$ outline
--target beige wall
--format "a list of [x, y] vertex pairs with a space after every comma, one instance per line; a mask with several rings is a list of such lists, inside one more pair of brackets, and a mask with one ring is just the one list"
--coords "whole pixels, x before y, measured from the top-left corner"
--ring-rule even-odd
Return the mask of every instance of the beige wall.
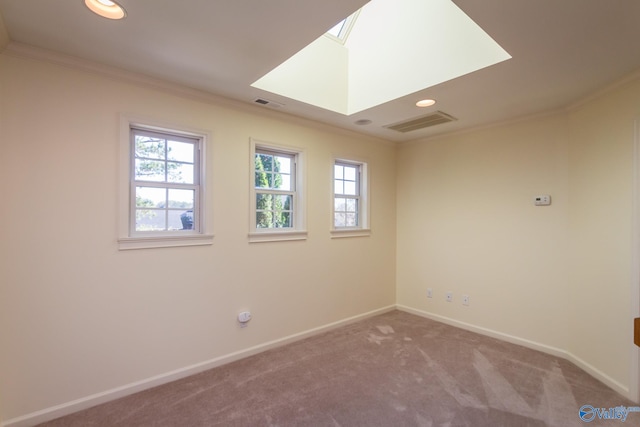
[[[395, 149], [392, 144], [231, 102], [203, 102], [65, 67], [4, 55], [0, 55], [0, 192], [2, 196], [0, 230], [0, 412], [4, 421], [147, 379], [395, 304]], [[213, 246], [125, 251], [117, 250], [119, 113], [128, 113], [213, 132], [213, 145], [208, 152], [215, 240]], [[249, 137], [304, 148], [307, 156], [307, 242], [247, 243], [249, 192]], [[332, 156], [355, 156], [368, 160], [371, 183], [371, 237], [330, 239]], [[240, 330], [235, 319], [240, 309], [250, 309], [254, 317], [248, 327]]]
[[[567, 357], [623, 393], [633, 392], [634, 384], [629, 384], [632, 358], [631, 333], [631, 283], [632, 261], [631, 247], [633, 119], [640, 116], [640, 81], [635, 81], [569, 111], [507, 125], [403, 145], [398, 152], [398, 193], [397, 303], [424, 314]], [[540, 194], [551, 194], [553, 203], [550, 207], [534, 207], [533, 197]], [[461, 304], [461, 294], [470, 294], [471, 303], [467, 308]], [[444, 302], [445, 291], [454, 292], [454, 303]], [[426, 290], [433, 287], [434, 299], [426, 298]]]
[[[403, 146], [398, 151], [398, 207], [397, 300], [400, 304], [507, 334], [561, 347], [567, 338], [567, 271], [566, 262], [567, 230], [567, 147], [565, 119], [554, 117]], [[533, 206], [534, 196], [549, 193], [554, 201], [550, 207]], [[454, 300], [451, 304], [444, 300], [446, 291], [454, 292]], [[470, 295], [470, 306], [462, 306], [462, 294]], [[427, 299], [426, 288], [433, 288], [433, 298]]]
[[632, 335], [632, 318], [639, 314], [631, 312], [632, 302], [632, 271], [635, 262], [632, 258], [633, 154], [634, 120], [640, 119], [640, 80], [635, 80], [571, 112], [569, 116], [570, 146], [569, 166], [570, 176], [569, 246], [570, 254], [569, 292], [572, 297], [569, 314], [571, 334], [566, 349], [633, 390], [634, 384], [629, 384]]

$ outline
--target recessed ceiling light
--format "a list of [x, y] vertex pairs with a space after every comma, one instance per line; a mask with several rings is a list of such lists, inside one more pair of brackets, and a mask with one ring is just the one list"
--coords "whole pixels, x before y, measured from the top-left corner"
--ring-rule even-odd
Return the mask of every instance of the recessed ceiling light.
[[433, 105], [437, 102], [435, 100], [431, 99], [425, 99], [417, 102], [416, 105], [418, 107], [428, 107]]
[[368, 125], [372, 123], [372, 121], [368, 119], [362, 119], [355, 121], [354, 124], [359, 125]]
[[107, 0], [84, 0], [86, 6], [93, 12], [101, 16], [106, 18], [115, 20], [122, 19], [126, 17], [126, 12], [122, 6], [117, 3], [113, 1]]

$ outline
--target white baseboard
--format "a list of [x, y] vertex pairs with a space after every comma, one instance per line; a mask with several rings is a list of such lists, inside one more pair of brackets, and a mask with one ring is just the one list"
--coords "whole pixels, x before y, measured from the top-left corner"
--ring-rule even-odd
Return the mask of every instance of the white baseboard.
[[164, 384], [220, 366], [290, 343], [361, 320], [391, 311], [396, 309], [396, 305], [392, 305], [334, 322], [252, 347], [215, 358], [196, 364], [125, 385], [68, 402], [4, 421], [0, 425], [2, 427], [28, 427], [51, 420], [141, 391]]
[[402, 305], [396, 305], [397, 309], [403, 311], [473, 332], [543, 352], [570, 361], [589, 374], [624, 396], [634, 401], [630, 389], [583, 360], [564, 350], [522, 338], [496, 331], [428, 312]]
[[375, 310], [285, 337], [179, 369], [68, 402], [5, 421], [1, 423], [0, 427], [29, 427], [138, 392], [183, 378], [287, 344], [361, 320], [391, 311], [396, 309], [508, 342], [543, 352], [569, 361], [624, 396], [633, 400], [630, 389], [583, 360], [564, 350], [507, 334], [460, 321], [443, 316], [402, 305], [392, 305]]

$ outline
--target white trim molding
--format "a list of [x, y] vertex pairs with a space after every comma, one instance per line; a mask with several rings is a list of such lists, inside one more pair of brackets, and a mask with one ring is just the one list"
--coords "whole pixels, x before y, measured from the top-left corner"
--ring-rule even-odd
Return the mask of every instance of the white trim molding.
[[[119, 250], [145, 249], [184, 246], [200, 246], [213, 244], [212, 220], [206, 209], [212, 205], [211, 187], [208, 180], [211, 175], [209, 170], [210, 164], [208, 157], [212, 142], [212, 135], [210, 131], [190, 128], [161, 121], [127, 114], [120, 114], [120, 133], [119, 174], [118, 236], [117, 240]], [[187, 232], [160, 232], [152, 234], [137, 234], [132, 232], [132, 210], [131, 173], [132, 163], [131, 136], [132, 128], [139, 128], [151, 131], [177, 134], [198, 139], [200, 141], [198, 149], [199, 174], [198, 178], [199, 186], [198, 194], [196, 195], [197, 205], [198, 229], [196, 233], [191, 230]]]
[[[331, 166], [331, 199], [330, 204], [331, 208], [330, 227], [330, 235], [331, 239], [335, 239], [357, 237], [369, 237], [371, 234], [371, 224], [370, 217], [371, 213], [370, 180], [370, 174], [369, 161], [360, 156], [354, 155], [334, 154]], [[359, 177], [357, 178], [358, 218], [358, 225], [354, 227], [335, 227], [335, 199], [342, 195], [335, 193], [335, 165], [350, 165], [358, 168]]]
[[402, 305], [396, 305], [398, 310], [413, 314], [483, 335], [487, 336], [542, 352], [567, 360], [571, 362], [589, 374], [624, 396], [630, 398], [630, 389], [593, 366], [565, 350], [508, 334], [460, 321], [436, 314]]
[[124, 250], [144, 249], [168, 247], [187, 246], [193, 246], [212, 245], [214, 236], [211, 234], [194, 234], [187, 236], [135, 237], [122, 237], [118, 239], [119, 249]]
[[[303, 148], [274, 143], [252, 138], [250, 138], [249, 197], [249, 228], [248, 239], [250, 243], [283, 241], [300, 240], [306, 240], [308, 235], [306, 228], [306, 156]], [[256, 195], [258, 191], [255, 186], [255, 169], [254, 164], [256, 156], [256, 151], [264, 150], [289, 156], [293, 159], [293, 168], [292, 189], [286, 193], [292, 196], [293, 209], [292, 214], [293, 228], [258, 228], [256, 221]]]
[[308, 233], [306, 230], [298, 230], [296, 231], [286, 231], [264, 232], [252, 232], [248, 234], [249, 240], [252, 243], [266, 242], [283, 241], [291, 241], [306, 240]]
[[330, 230], [332, 240], [333, 239], [343, 238], [358, 237], [367, 237], [371, 235], [371, 230], [368, 228], [349, 228], [337, 229], [333, 228], [335, 229]]

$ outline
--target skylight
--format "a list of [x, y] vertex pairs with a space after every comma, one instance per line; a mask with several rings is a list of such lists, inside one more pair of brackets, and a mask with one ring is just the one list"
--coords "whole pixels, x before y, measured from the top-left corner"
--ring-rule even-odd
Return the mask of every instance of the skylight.
[[345, 43], [350, 32], [355, 22], [360, 11], [359, 10], [354, 13], [348, 17], [344, 19], [338, 23], [328, 31], [325, 35], [343, 44]]
[[346, 21], [346, 19], [344, 19], [341, 21], [328, 31], [327, 34], [334, 37], [339, 38], [340, 33], [345, 25]]
[[345, 115], [350, 115], [422, 90], [509, 59], [512, 57], [450, 0], [396, 0], [392, 2], [384, 0], [371, 0], [355, 14], [338, 23], [334, 28], [251, 85], [257, 88]]

